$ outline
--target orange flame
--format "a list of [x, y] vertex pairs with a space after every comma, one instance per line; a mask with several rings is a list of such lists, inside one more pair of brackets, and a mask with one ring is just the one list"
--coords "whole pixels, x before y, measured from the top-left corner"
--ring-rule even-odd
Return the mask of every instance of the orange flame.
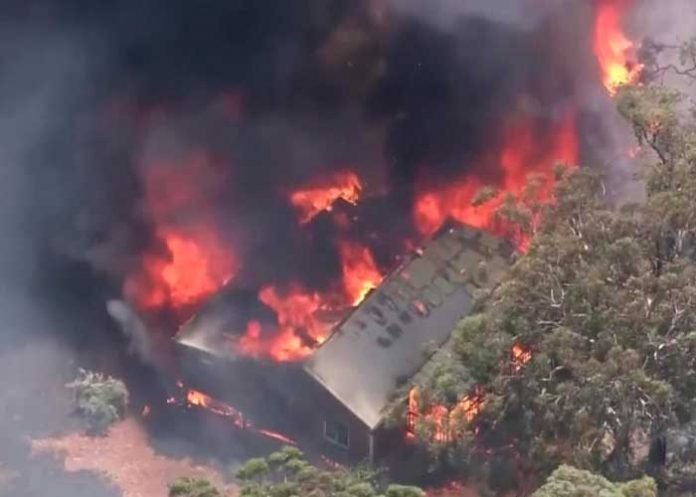
[[491, 228], [494, 212], [501, 204], [505, 193], [520, 194], [526, 185], [528, 176], [533, 173], [538, 173], [549, 179], [540, 195], [542, 200], [548, 199], [552, 186], [550, 179], [555, 165], [562, 162], [572, 167], [577, 163], [579, 152], [574, 113], [569, 111], [553, 130], [537, 130], [532, 122], [527, 119], [511, 120], [506, 127], [503, 137], [504, 145], [496, 161], [500, 168], [500, 177], [494, 184], [497, 188], [497, 192], [492, 199], [480, 205], [472, 205], [473, 200], [485, 184], [479, 171], [475, 170], [450, 184], [442, 188], [423, 191], [416, 199], [413, 213], [416, 226], [423, 235], [433, 235], [449, 218], [480, 228]]
[[[224, 243], [218, 232], [207, 196], [209, 193], [204, 186], [216, 172], [210, 159], [203, 153], [179, 164], [152, 164], [148, 166], [145, 182], [145, 195], [148, 212], [155, 227], [155, 234], [162, 243], [162, 250], [154, 250], [144, 255], [139, 268], [127, 276], [124, 285], [124, 295], [141, 310], [156, 310], [166, 307], [171, 308], [183, 315], [215, 292], [232, 278], [237, 268], [237, 263], [230, 247]], [[186, 221], [187, 217], [195, 218], [195, 224]]]
[[187, 391], [186, 402], [189, 407], [199, 407], [205, 409], [218, 415], [232, 419], [235, 426], [242, 429], [252, 430], [256, 433], [283, 443], [285, 444], [296, 445], [295, 441], [285, 435], [267, 429], [255, 428], [249, 420], [245, 419], [243, 414], [235, 408], [228, 404], [213, 398], [197, 390], [191, 389]]
[[340, 198], [352, 204], [356, 204], [359, 199], [362, 188], [361, 182], [355, 173], [348, 171], [338, 172], [325, 179], [314, 186], [292, 192], [290, 196], [290, 201], [300, 213], [300, 223], [304, 224], [310, 221], [322, 211], [330, 211], [334, 202]]
[[267, 437], [286, 444], [291, 445], [296, 445], [296, 442], [292, 439], [280, 433], [276, 432], [266, 429], [258, 429], [256, 432]]
[[236, 426], [243, 428], [245, 427], [245, 422], [242, 414], [234, 408], [226, 404], [216, 400], [209, 396], [199, 391], [193, 390], [188, 390], [186, 398], [187, 404], [190, 406], [196, 406], [204, 408], [219, 415], [231, 418]]
[[611, 95], [615, 94], [619, 87], [637, 82], [640, 76], [643, 66], [635, 60], [635, 44], [627, 38], [622, 28], [622, 14], [627, 8], [631, 0], [602, 0], [598, 5], [595, 22], [594, 35], [594, 51], [600, 66], [604, 86]]
[[450, 410], [443, 405], [433, 405], [428, 412], [422, 413], [420, 407], [420, 392], [418, 387], [414, 385], [409, 392], [406, 431], [406, 435], [409, 440], [415, 438], [415, 430], [419, 417], [434, 425], [433, 442], [444, 443], [457, 439], [459, 435], [459, 429], [462, 425], [462, 420], [471, 423], [482, 412], [485, 402], [482, 392], [478, 391], [471, 395], [466, 395]]
[[298, 284], [294, 285], [282, 296], [273, 285], [265, 287], [258, 294], [258, 299], [276, 314], [277, 326], [273, 329], [265, 329], [259, 321], [253, 320], [248, 323], [244, 334], [237, 339], [234, 347], [238, 353], [257, 358], [266, 357], [278, 362], [299, 361], [310, 355], [316, 347], [325, 341], [329, 334], [331, 325], [317, 316], [320, 311], [335, 311], [343, 308], [347, 305], [356, 306], [362, 302], [369, 292], [381, 283], [383, 276], [378, 269], [370, 249], [356, 242], [340, 242], [338, 246], [341, 261], [343, 294], [336, 292], [319, 293], [306, 291]]
[[[414, 386], [409, 390], [408, 399], [408, 406], [406, 422], [406, 439], [415, 439], [418, 419], [422, 418], [434, 425], [433, 442], [445, 443], [455, 440], [460, 436], [459, 430], [466, 424], [462, 422], [471, 423], [480, 415], [485, 406], [485, 400], [483, 392], [477, 387], [473, 393], [462, 397], [454, 407], [449, 410], [443, 405], [433, 405], [428, 412], [423, 413], [420, 407], [420, 392], [418, 386]], [[531, 361], [533, 353], [516, 342], [511, 349], [511, 357], [514, 371], [519, 372], [523, 366]]]
[[348, 299], [353, 306], [357, 306], [364, 300], [368, 293], [379, 285], [383, 279], [383, 276], [378, 269], [373, 256], [369, 248], [355, 242], [343, 242], [339, 244], [339, 252], [342, 268], [344, 290]]
[[517, 343], [513, 345], [511, 351], [511, 355], [514, 369], [517, 373], [521, 370], [524, 365], [531, 361], [532, 357], [532, 353], [528, 350], [521, 346], [521, 345]]
[[157, 231], [164, 241], [168, 254], [162, 257], [147, 254], [144, 260], [144, 272], [132, 275], [127, 279], [125, 290], [127, 295], [144, 309], [161, 307], [168, 304], [177, 309], [197, 303], [209, 296], [229, 280], [232, 274], [232, 262], [229, 252], [225, 250], [214, 232], [202, 227], [194, 231], [189, 231], [187, 237], [176, 231], [164, 228]]
[[298, 286], [292, 287], [286, 295], [281, 296], [274, 287], [270, 286], [262, 289], [259, 293], [259, 300], [275, 312], [278, 324], [278, 328], [271, 333], [263, 333], [261, 324], [255, 320], [248, 323], [246, 332], [236, 343], [237, 352], [254, 357], [267, 356], [278, 362], [298, 361], [308, 356], [318, 344], [322, 343], [327, 338], [329, 330], [328, 326], [315, 317], [315, 313], [321, 308], [323, 298], [317, 293], [308, 293]]

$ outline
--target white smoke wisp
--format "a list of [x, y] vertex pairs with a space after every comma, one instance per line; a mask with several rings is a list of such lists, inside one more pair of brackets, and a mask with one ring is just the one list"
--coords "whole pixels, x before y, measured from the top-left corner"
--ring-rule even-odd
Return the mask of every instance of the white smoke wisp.
[[129, 352], [137, 357], [145, 363], [153, 363], [152, 345], [148, 334], [148, 330], [146, 326], [135, 311], [126, 302], [119, 300], [109, 300], [106, 305], [108, 314], [113, 318], [128, 341], [129, 345]]

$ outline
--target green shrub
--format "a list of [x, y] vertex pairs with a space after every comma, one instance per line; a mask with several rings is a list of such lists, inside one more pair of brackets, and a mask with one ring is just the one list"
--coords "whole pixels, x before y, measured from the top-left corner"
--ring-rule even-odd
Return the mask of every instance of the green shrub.
[[199, 478], [182, 477], [177, 479], [176, 481], [169, 485], [168, 497], [221, 497], [222, 495], [219, 490], [212, 485], [212, 483], [207, 480]]
[[65, 386], [73, 391], [76, 409], [87, 421], [90, 431], [97, 433], [102, 433], [111, 425], [124, 416], [128, 400], [128, 391], [123, 381], [98, 373], [80, 369], [77, 378]]
[[657, 497], [657, 488], [654, 481], [647, 477], [626, 483], [614, 483], [601, 476], [569, 466], [559, 466], [540, 489], [535, 492], [532, 497]]

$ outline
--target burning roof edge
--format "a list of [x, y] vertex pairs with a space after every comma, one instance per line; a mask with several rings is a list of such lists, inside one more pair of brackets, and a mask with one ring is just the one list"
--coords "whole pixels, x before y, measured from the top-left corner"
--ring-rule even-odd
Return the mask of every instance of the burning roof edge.
[[493, 290], [514, 260], [515, 250], [511, 243], [482, 230], [458, 224], [440, 231], [422, 250], [414, 254], [393, 271], [375, 290], [336, 327], [327, 341], [305, 361], [304, 370], [372, 431], [381, 425], [395, 393], [429, 363], [434, 356], [425, 356], [424, 349], [430, 343], [440, 348], [448, 341], [457, 322], [471, 311], [476, 290]]

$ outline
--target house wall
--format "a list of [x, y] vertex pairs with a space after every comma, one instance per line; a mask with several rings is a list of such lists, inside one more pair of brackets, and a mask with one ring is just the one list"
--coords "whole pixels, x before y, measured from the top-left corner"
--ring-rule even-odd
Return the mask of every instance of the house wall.
[[[310, 446], [313, 451], [317, 451], [332, 460], [341, 464], [361, 462], [370, 458], [370, 431], [360, 420], [347, 409], [329, 392], [324, 389], [310, 378], [306, 378], [298, 389], [301, 394], [296, 397], [291, 408], [299, 423], [298, 427], [303, 441]], [[348, 428], [349, 436], [348, 448], [337, 445], [325, 437], [324, 426], [326, 422], [343, 424]]]
[[294, 421], [290, 415], [289, 400], [284, 394], [292, 396], [294, 392], [284, 383], [293, 384], [292, 378], [298, 373], [295, 368], [279, 365], [262, 363], [252, 360], [227, 361], [196, 349], [180, 346], [179, 350], [180, 378], [187, 389], [194, 389], [229, 405], [240, 411], [257, 426], [292, 436]]
[[[187, 387], [198, 390], [243, 412], [246, 417], [257, 426], [277, 431], [298, 441], [300, 448], [313, 455], [322, 455], [341, 464], [361, 462], [370, 459], [371, 451], [375, 461], [389, 458], [403, 447], [404, 430], [400, 428], [391, 429], [379, 428], [372, 435], [372, 450], [370, 446], [371, 431], [360, 420], [321, 385], [299, 368], [289, 368], [249, 361], [230, 362], [187, 347], [180, 347], [181, 378]], [[347, 449], [325, 439], [324, 422], [337, 422], [348, 426], [349, 442]]]

